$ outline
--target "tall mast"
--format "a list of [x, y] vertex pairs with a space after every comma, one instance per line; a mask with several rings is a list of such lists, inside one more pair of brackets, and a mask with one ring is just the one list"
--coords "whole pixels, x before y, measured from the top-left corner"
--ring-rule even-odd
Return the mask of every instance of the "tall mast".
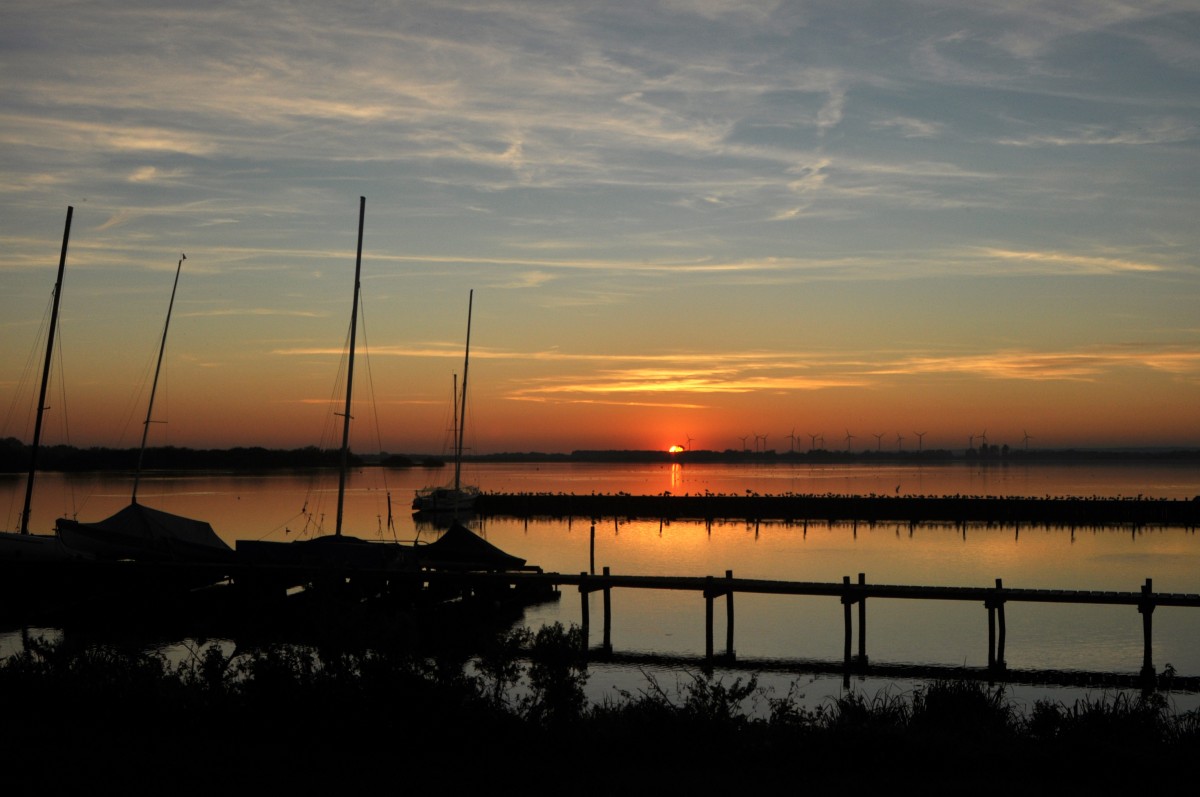
[[73, 214], [73, 206], [68, 206], [55, 287], [42, 377], [36, 415], [35, 425], [26, 490], [21, 518], [20, 534], [29, 535], [29, 523], [33, 485], [40, 444], [41, 433], [47, 388], [49, 378], [57, 319], [70, 230]]
[[137, 493], [147, 441], [158, 380], [162, 362], [172, 310], [182, 264], [187, 255], [181, 253], [181, 258], [179, 259], [165, 323], [160, 344], [160, 348], [146, 416], [131, 498], [131, 503], [137, 504]]
[[351, 404], [354, 368], [354, 360], [360, 281], [363, 233], [365, 213], [365, 197], [360, 197], [360, 207], [354, 288], [350, 334], [345, 407], [343, 415], [343, 428], [335, 534], [340, 537], [342, 533], [342, 525], [346, 474], [348, 466], [349, 433], [351, 417]]
[[[460, 488], [461, 466], [465, 424], [468, 370], [469, 360], [471, 317], [473, 301], [473, 288], [469, 294], [468, 319], [464, 360], [464, 371], [461, 392], [461, 400], [459, 404], [460, 418], [457, 431], [454, 484], [456, 494]], [[457, 506], [457, 496], [455, 500]]]

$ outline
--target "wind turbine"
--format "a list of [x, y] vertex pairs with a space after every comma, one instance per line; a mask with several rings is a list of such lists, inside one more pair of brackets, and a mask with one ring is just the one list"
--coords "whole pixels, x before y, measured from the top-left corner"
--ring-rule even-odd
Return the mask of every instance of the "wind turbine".
[[793, 426], [791, 433], [787, 435], [785, 435], [785, 439], [789, 439], [789, 453], [794, 453], [794, 445], [796, 437], [795, 434], [795, 429]]
[[846, 449], [848, 453], [850, 451], [851, 441], [855, 438], [847, 429], [845, 438], [846, 442]]
[[877, 451], [881, 451], [881, 440], [885, 433], [877, 433], [879, 434], [872, 433], [877, 439]]
[[1025, 450], [1028, 451], [1029, 440], [1034, 439], [1025, 431], [1022, 433], [1024, 434], [1023, 438], [1024, 446]]
[[756, 445], [755, 452], [759, 452], [759, 446], [760, 436], [756, 431], [754, 435]]
[[905, 438], [897, 432], [897, 437], [898, 451], [902, 451], [902, 443]]
[[690, 451], [693, 440], [689, 435], [685, 433], [685, 436], [687, 441], [686, 450]]
[[987, 443], [986, 428], [980, 436], [982, 440], [982, 446], [986, 448], [987, 444]]
[[810, 450], [816, 449], [816, 441], [820, 434], [813, 434], [811, 433], [807, 436], [810, 436]]
[[921, 451], [923, 446], [923, 438], [927, 432], [913, 432], [918, 438], [918, 450]]
[[740, 439], [742, 443], [742, 450], [743, 452], [747, 451], [746, 442], [749, 436], [742, 436], [738, 439]]
[[768, 435], [763, 433], [762, 438], [762, 451], [765, 453], [767, 450], [767, 441]]

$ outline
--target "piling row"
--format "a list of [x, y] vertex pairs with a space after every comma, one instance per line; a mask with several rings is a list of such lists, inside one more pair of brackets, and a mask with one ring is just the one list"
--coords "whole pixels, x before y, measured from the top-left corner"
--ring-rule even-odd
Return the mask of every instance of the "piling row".
[[669, 495], [510, 493], [487, 493], [477, 498], [476, 511], [483, 516], [604, 518], [609, 517], [712, 520], [728, 519], [800, 521], [807, 520], [920, 523], [925, 522], [1015, 524], [1035, 524], [1083, 527], [1109, 525], [1174, 526], [1193, 528], [1200, 526], [1200, 496], [1190, 500], [1107, 497], [1077, 498], [1071, 497], [919, 496], [790, 495]]

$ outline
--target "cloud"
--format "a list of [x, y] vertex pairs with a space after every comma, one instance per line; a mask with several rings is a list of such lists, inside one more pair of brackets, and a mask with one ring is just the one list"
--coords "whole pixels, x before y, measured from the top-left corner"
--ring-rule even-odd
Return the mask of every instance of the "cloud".
[[1158, 272], [1168, 270], [1163, 266], [1158, 264], [1115, 258], [1058, 252], [1018, 251], [981, 247], [978, 251], [981, 256], [1026, 264], [1039, 271], [1099, 275], [1106, 274]]

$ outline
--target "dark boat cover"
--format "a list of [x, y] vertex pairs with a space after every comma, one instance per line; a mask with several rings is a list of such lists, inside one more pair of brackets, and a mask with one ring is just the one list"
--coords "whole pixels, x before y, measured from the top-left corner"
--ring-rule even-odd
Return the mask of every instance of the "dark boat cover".
[[133, 559], [222, 561], [232, 557], [233, 551], [216, 534], [208, 522], [187, 518], [133, 503], [106, 519], [93, 523], [82, 523], [67, 519], [59, 519], [57, 529], [61, 539], [69, 546], [104, 558]]
[[526, 560], [506, 553], [474, 533], [460, 523], [454, 522], [436, 541], [417, 548], [417, 556], [421, 563], [429, 566], [496, 570], [519, 569], [525, 566]]

